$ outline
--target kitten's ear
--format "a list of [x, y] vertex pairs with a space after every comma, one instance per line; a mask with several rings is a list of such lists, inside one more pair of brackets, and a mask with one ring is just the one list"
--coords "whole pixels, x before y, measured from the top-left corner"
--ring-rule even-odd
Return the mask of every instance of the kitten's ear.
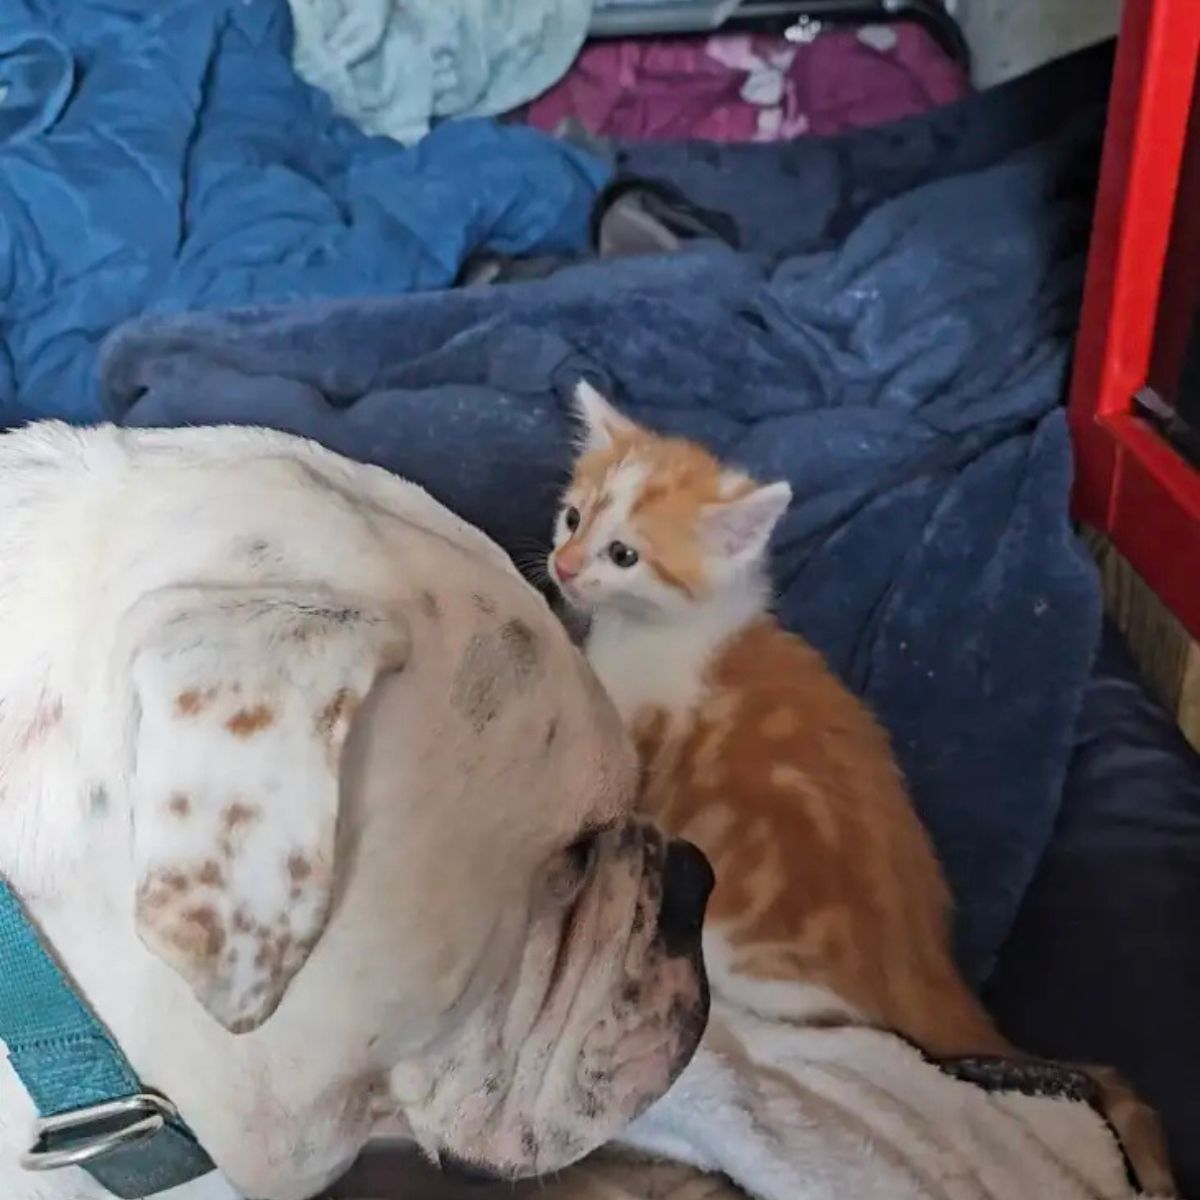
[[757, 557], [764, 551], [773, 529], [785, 512], [792, 498], [791, 486], [784, 481], [757, 488], [735, 499], [705, 506], [701, 516], [701, 537], [709, 552], [734, 562], [747, 562]]
[[600, 392], [585, 379], [581, 379], [576, 385], [573, 394], [573, 404], [576, 415], [583, 427], [584, 436], [581, 448], [585, 454], [609, 449], [618, 438], [627, 438], [637, 432], [637, 426], [619, 413]]

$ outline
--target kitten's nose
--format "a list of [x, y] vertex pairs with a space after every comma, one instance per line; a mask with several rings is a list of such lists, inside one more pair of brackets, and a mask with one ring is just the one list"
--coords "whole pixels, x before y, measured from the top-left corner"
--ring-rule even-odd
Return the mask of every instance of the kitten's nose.
[[577, 547], [568, 547], [560, 551], [554, 558], [554, 564], [556, 573], [560, 582], [567, 583], [574, 579], [581, 571], [583, 564], [583, 556]]

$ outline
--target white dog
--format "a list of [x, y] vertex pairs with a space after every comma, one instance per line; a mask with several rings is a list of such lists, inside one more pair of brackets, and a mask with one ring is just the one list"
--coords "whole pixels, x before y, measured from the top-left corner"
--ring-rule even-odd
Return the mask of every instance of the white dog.
[[[0, 1028], [11, 1062], [0, 1062], [0, 1196], [7, 1200], [95, 1200], [136, 1170], [157, 1138], [201, 1147], [216, 1168], [189, 1181], [165, 1174], [178, 1200], [312, 1196], [352, 1161], [379, 1119], [398, 1115], [427, 1152], [512, 1177], [563, 1167], [617, 1132], [668, 1087], [698, 1042], [708, 1003], [698, 951], [700, 918], [712, 875], [700, 854], [632, 820], [636, 764], [613, 710], [549, 610], [496, 547], [413, 486], [290, 437], [255, 430], [126, 431], [43, 425], [0, 437]], [[80, 1165], [33, 1173], [20, 1164], [35, 1137], [35, 1094], [105, 1099], [102, 1068], [120, 1060], [136, 1088], [166, 1098], [133, 1103], [138, 1126], [86, 1123], [68, 1139], [43, 1125], [38, 1165], [132, 1138], [125, 1148]], [[87, 1013], [112, 1039], [72, 1035]]]

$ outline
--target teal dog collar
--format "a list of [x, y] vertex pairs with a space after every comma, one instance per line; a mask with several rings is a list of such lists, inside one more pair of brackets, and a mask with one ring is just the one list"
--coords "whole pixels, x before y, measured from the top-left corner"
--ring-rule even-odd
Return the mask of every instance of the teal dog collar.
[[7, 1046], [9, 1062], [36, 1105], [40, 1118], [36, 1142], [20, 1161], [27, 1170], [42, 1171], [77, 1166], [87, 1171], [100, 1185], [122, 1200], [139, 1200], [202, 1177], [215, 1167], [170, 1102], [143, 1087], [128, 1061], [50, 955], [10, 887], [0, 879], [0, 1040]]

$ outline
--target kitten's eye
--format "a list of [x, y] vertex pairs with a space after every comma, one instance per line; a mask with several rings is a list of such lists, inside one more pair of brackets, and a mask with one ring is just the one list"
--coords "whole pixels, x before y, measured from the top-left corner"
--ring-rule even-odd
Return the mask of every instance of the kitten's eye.
[[638, 562], [639, 556], [637, 551], [631, 547], [619, 541], [612, 541], [608, 547], [608, 554], [612, 562], [620, 568], [627, 569], [632, 567]]
[[564, 516], [564, 522], [568, 531], [573, 532], [578, 529], [581, 519], [581, 515], [578, 509], [573, 506], [569, 506], [565, 509]]

